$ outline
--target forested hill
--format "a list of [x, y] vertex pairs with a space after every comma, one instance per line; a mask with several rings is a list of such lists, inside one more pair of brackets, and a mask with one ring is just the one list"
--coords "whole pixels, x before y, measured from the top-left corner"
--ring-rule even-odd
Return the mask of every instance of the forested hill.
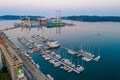
[[[93, 16], [84, 15], [80, 16], [72, 16], [62, 17], [62, 19], [71, 20], [79, 21], [88, 22], [120, 22], [120, 16]], [[16, 15], [3, 15], [5, 16], [0, 16], [0, 20], [19, 20], [20, 18], [20, 16]], [[36, 19], [44, 16], [22, 16], [21, 15], [22, 19], [26, 19], [26, 17], [29, 17], [31, 19]]]
[[[0, 16], [0, 20], [19, 20], [20, 18], [20, 16], [16, 15], [3, 15], [5, 16]], [[29, 17], [31, 19], [36, 19], [42, 17], [40, 16], [22, 16], [21, 15], [22, 19], [26, 19], [26, 17]]]
[[62, 17], [62, 19], [73, 20], [87, 22], [120, 22], [120, 16], [68, 16], [66, 17]]

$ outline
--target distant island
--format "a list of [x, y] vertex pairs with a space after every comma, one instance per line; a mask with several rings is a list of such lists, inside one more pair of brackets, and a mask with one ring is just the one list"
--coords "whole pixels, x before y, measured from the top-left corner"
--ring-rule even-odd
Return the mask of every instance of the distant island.
[[62, 19], [71, 20], [77, 21], [90, 22], [120, 22], [120, 17], [118, 16], [93, 16], [83, 15], [81, 16], [72, 16], [62, 17]]
[[[90, 16], [86, 15], [82, 15], [80, 16], [70, 16], [62, 17], [62, 19], [69, 20], [79, 21], [88, 22], [120, 22], [120, 16]], [[3, 15], [5, 16], [0, 16], [0, 20], [20, 20], [20, 18], [21, 16], [24, 21], [26, 18], [27, 17], [29, 17], [31, 20], [34, 19], [40, 18], [45, 16], [25, 16], [11, 15]]]
[[27, 18], [25, 17], [29, 17], [31, 19], [35, 19], [43, 17], [44, 16], [24, 16], [12, 15], [3, 15], [5, 16], [0, 16], [0, 20], [20, 20], [20, 18], [21, 16], [23, 20]]

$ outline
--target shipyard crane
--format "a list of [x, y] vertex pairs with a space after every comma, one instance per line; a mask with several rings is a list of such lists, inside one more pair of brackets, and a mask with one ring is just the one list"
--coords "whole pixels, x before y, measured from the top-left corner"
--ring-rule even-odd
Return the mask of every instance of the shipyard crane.
[[26, 20], [27, 26], [25, 27], [29, 28], [30, 31], [31, 27], [31, 24], [30, 17], [26, 16]]
[[23, 23], [22, 16], [20, 16], [21, 26], [23, 30]]
[[56, 18], [55, 22], [59, 21], [57, 20], [58, 18], [57, 13], [57, 9], [56, 12]]
[[22, 29], [25, 28], [29, 28], [30, 29], [31, 28], [31, 24], [30, 19], [27, 15], [26, 18], [26, 20], [24, 22], [22, 16], [20, 16], [21, 24]]
[[63, 21], [61, 19], [61, 10], [59, 10], [58, 13], [58, 18], [59, 22]]
[[21, 25], [22, 29], [25, 27], [27, 27], [27, 21], [23, 21], [22, 15], [21, 17], [20, 15]]
[[61, 10], [56, 10], [56, 20], [54, 21], [58, 22], [61, 22]]

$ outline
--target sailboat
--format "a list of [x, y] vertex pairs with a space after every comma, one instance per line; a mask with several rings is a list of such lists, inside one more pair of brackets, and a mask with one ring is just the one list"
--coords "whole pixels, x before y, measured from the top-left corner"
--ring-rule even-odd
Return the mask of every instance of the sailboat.
[[99, 48], [98, 54], [97, 58], [96, 56], [94, 60], [97, 61], [99, 61], [100, 57], [101, 58], [100, 54], [100, 50]]
[[71, 54], [76, 54], [73, 50], [69, 49], [66, 51]]
[[66, 48], [68, 53], [72, 54], [76, 54], [77, 53], [73, 50], [68, 48]]
[[47, 74], [47, 76], [48, 80], [54, 80], [54, 78], [49, 74]]
[[79, 73], [84, 70], [84, 66], [83, 68], [80, 64], [79, 66], [79, 57], [78, 59], [78, 65], [76, 66], [76, 70], [80, 72]]

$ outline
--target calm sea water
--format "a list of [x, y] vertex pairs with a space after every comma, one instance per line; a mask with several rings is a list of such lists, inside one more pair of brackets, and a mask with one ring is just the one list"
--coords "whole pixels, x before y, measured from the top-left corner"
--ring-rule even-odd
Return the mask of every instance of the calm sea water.
[[[76, 22], [71, 21], [76, 24], [76, 26], [70, 27], [68, 26], [60, 28], [45, 28], [47, 27], [39, 28], [32, 28], [31, 30], [27, 29], [23, 29], [19, 28], [11, 30], [5, 31], [5, 32], [15, 43], [17, 45], [22, 49], [25, 49], [25, 45], [24, 47], [16, 38], [23, 36], [24, 36], [35, 41], [35, 40], [31, 38], [31, 35], [40, 34], [46, 35], [50, 38], [59, 41], [60, 45], [63, 46], [79, 51], [81, 48], [92, 53], [97, 56], [99, 52], [98, 53], [98, 49], [100, 49], [100, 52], [101, 58], [99, 62], [92, 61], [90, 62], [83, 62], [83, 67], [84, 65], [85, 70], [79, 74], [73, 72], [69, 73], [66, 72], [58, 67], [53, 67], [53, 65], [43, 59], [40, 55], [36, 53], [30, 54], [34, 61], [40, 65], [40, 69], [44, 74], [48, 74], [52, 75], [55, 79], [56, 80], [120, 80], [120, 38], [120, 23], [106, 22], [80, 22], [74, 21]], [[58, 51], [57, 49], [57, 53], [62, 55], [62, 56], [66, 58], [70, 58], [75, 64], [77, 64], [79, 60], [81, 65], [82, 64], [81, 59], [76, 59], [75, 56], [73, 56], [69, 54], [64, 50], [63, 49], [59, 49]], [[14, 23], [19, 21], [0, 21], [0, 29], [3, 29], [3, 27], [12, 27]], [[102, 34], [101, 36], [96, 35], [99, 33], [103, 33]], [[70, 21], [65, 21], [68, 22], [72, 22]], [[81, 46], [82, 44], [82, 48]]]

